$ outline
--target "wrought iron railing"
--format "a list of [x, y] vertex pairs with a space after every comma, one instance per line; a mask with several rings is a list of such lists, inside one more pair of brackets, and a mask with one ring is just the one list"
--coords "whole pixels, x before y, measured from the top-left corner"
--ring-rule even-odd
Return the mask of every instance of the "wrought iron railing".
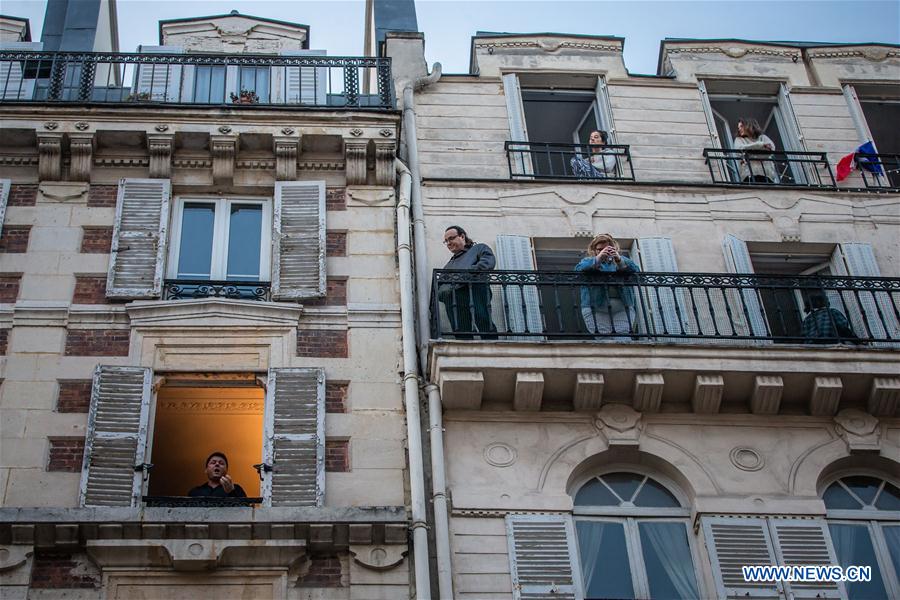
[[[230, 106], [292, 106], [367, 109], [393, 109], [394, 101], [390, 59], [370, 57], [281, 56], [230, 54], [92, 53], [25, 51], [1, 51], [0, 56], [0, 102], [156, 104], [190, 104]], [[359, 87], [367, 73], [375, 88], [371, 93]]]
[[511, 179], [571, 179], [596, 182], [609, 181], [635, 181], [629, 146], [625, 145], [599, 145], [506, 141], [505, 146]]
[[235, 299], [266, 301], [270, 300], [271, 283], [267, 282], [255, 281], [223, 281], [172, 279], [165, 279], [163, 287], [163, 300], [174, 300], [216, 297]]
[[262, 504], [264, 498], [258, 497], [199, 497], [177, 496], [143, 496], [142, 499], [146, 507], [181, 508], [191, 508], [214, 507], [218, 508], [229, 507], [253, 507], [251, 506]]
[[705, 148], [702, 152], [714, 183], [748, 185], [799, 186], [826, 188], [836, 188], [836, 183], [825, 152], [815, 152], [739, 150], [715, 148]]
[[437, 339], [611, 339], [619, 341], [650, 340], [667, 342], [701, 340], [716, 343], [753, 343], [848, 344], [869, 347], [900, 347], [900, 278], [800, 276], [705, 273], [677, 273], [589, 274], [574, 272], [523, 271], [498, 271], [482, 272], [434, 270], [431, 303], [432, 338]]
[[900, 189], [900, 154], [872, 154], [856, 153], [854, 161], [866, 188], [873, 189], [896, 190]]

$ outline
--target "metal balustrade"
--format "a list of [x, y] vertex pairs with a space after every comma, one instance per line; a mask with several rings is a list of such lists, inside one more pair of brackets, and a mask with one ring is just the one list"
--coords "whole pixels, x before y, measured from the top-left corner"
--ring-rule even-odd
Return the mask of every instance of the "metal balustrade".
[[215, 297], [262, 301], [270, 301], [271, 287], [270, 282], [252, 281], [223, 281], [172, 279], [165, 279], [163, 287], [163, 300], [177, 300]]
[[823, 188], [836, 188], [836, 182], [825, 152], [811, 152], [740, 150], [713, 148], [704, 148], [703, 153], [713, 183], [720, 184], [783, 186], [799, 186]]
[[[370, 57], [281, 56], [240, 54], [86, 53], [28, 51], [1, 51], [0, 56], [0, 102], [70, 103], [156, 104], [179, 104], [233, 106], [280, 106], [367, 109], [394, 109], [394, 98], [390, 59]], [[375, 89], [370, 93], [360, 88], [367, 71]]]
[[[431, 319], [432, 339], [535, 340], [574, 339], [608, 339], [618, 341], [690, 342], [750, 344], [765, 343], [828, 344], [839, 343], [861, 347], [900, 347], [900, 278], [801, 276], [706, 273], [679, 273], [589, 274], [573, 272], [526, 271], [498, 271], [482, 272], [434, 270], [432, 284]], [[610, 297], [618, 302], [603, 302]]]
[[[511, 179], [570, 179], [595, 182], [612, 181], [635, 181], [629, 145], [614, 145], [564, 144], [558, 143], [506, 141], [505, 146]], [[590, 163], [591, 156], [600, 156], [605, 160], [599, 168]]]
[[143, 496], [142, 499], [146, 507], [173, 508], [188, 508], [213, 507], [217, 508], [234, 507], [252, 507], [263, 503], [263, 498], [259, 497], [199, 497], [177, 496]]
[[863, 180], [866, 189], [887, 190], [900, 190], [900, 154], [871, 154], [857, 153], [855, 157], [856, 167]]

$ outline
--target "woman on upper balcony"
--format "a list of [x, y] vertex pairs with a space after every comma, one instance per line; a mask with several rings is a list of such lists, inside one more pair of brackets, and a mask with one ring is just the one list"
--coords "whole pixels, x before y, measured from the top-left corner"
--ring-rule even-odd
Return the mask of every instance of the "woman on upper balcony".
[[[575, 266], [575, 271], [590, 275], [597, 275], [606, 280], [605, 284], [598, 282], [581, 287], [581, 312], [588, 332], [601, 335], [616, 334], [628, 336], [633, 329], [635, 314], [635, 302], [633, 286], [625, 285], [623, 280], [608, 277], [616, 273], [627, 274], [641, 271], [636, 263], [626, 256], [621, 255], [619, 243], [609, 234], [598, 234], [591, 241], [588, 247], [588, 255]], [[627, 337], [615, 339], [627, 340]]]
[[577, 155], [570, 160], [573, 174], [577, 177], [590, 178], [599, 178], [616, 177], [617, 163], [614, 150], [606, 147], [608, 143], [608, 135], [606, 131], [594, 130], [589, 137], [589, 159]]
[[[739, 120], [737, 126], [737, 135], [733, 142], [733, 149], [758, 153], [775, 150], [775, 144], [769, 137], [764, 134], [757, 120], [752, 118], [744, 117]], [[770, 155], [762, 155], [757, 159], [748, 159], [749, 154], [740, 160], [740, 178], [743, 183], [773, 183], [776, 179], [774, 161]]]

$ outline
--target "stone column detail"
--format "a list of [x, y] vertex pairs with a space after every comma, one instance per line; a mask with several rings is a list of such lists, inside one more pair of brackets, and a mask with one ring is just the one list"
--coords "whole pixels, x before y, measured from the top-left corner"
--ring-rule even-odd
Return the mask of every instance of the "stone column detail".
[[39, 156], [38, 171], [40, 181], [58, 181], [61, 177], [61, 169], [62, 161], [61, 150], [62, 134], [39, 134], [37, 143]]
[[167, 179], [171, 178], [171, 171], [174, 135], [155, 135], [148, 135], [149, 167], [149, 178], [156, 178]]
[[94, 134], [91, 133], [87, 134], [72, 134], [69, 136], [70, 148], [70, 160], [69, 175], [68, 179], [71, 181], [78, 181], [89, 182], [92, 166], [92, 156], [94, 140]]
[[395, 179], [396, 171], [394, 163], [396, 145], [394, 140], [375, 140], [375, 184], [381, 186], [386, 186], [393, 187], [395, 183]]
[[299, 151], [300, 138], [295, 137], [274, 137], [274, 152], [276, 160], [276, 180], [281, 181], [287, 181], [296, 180], [297, 176], [297, 162]]
[[368, 140], [354, 139], [344, 139], [345, 150], [346, 180], [347, 185], [360, 185], [366, 183], [366, 155]]
[[210, 140], [212, 163], [213, 180], [216, 185], [231, 185], [233, 182], [237, 141], [237, 136], [213, 135]]

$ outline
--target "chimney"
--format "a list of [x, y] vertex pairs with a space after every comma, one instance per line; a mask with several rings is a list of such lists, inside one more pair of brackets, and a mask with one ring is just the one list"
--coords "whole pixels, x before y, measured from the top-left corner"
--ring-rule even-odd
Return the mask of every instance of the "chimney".
[[105, 52], [115, 52], [119, 51], [115, 0], [48, 0], [41, 38], [44, 51]]

